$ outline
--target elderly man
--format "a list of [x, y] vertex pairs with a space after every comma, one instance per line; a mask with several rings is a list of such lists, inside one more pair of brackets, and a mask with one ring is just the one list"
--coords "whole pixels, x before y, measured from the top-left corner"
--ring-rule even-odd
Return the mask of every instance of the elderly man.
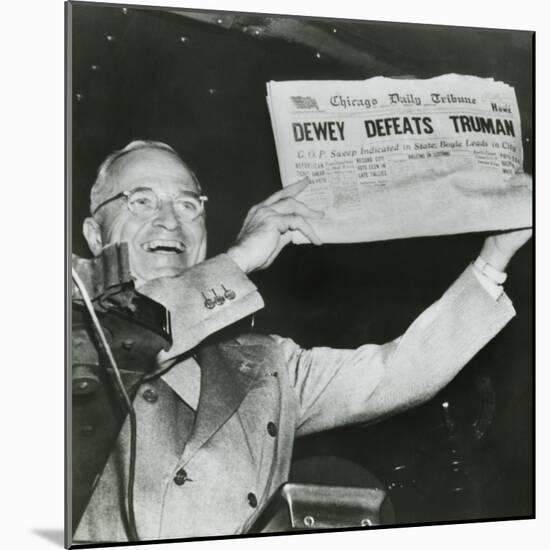
[[[308, 183], [301, 182], [277, 192], [249, 211], [236, 242], [225, 254], [206, 260], [205, 200], [196, 176], [168, 145], [140, 140], [113, 154], [102, 165], [91, 194], [91, 217], [84, 221], [84, 234], [95, 256], [107, 243], [128, 242], [131, 270], [139, 290], [156, 298], [161, 281], [180, 285], [187, 280], [193, 296], [180, 305], [180, 295], [164, 301], [168, 308], [186, 307], [194, 312], [188, 329], [203, 343], [165, 364], [158, 377], [145, 382], [134, 402], [138, 423], [135, 504], [136, 527], [141, 540], [238, 534], [244, 532], [276, 489], [287, 480], [294, 438], [339, 426], [373, 421], [428, 400], [444, 387], [477, 351], [487, 343], [514, 315], [514, 308], [501, 287], [505, 269], [514, 252], [531, 236], [528, 230], [488, 237], [475, 264], [468, 266], [446, 293], [420, 316], [401, 337], [384, 345], [366, 344], [354, 351], [325, 348], [302, 349], [294, 341], [280, 337], [243, 334], [226, 339], [206, 338], [221, 327], [262, 306], [260, 295], [245, 274], [268, 267], [296, 234], [319, 246], [313, 222], [323, 216], [297, 199]], [[127, 540], [125, 491], [128, 465], [128, 425], [124, 426], [75, 535], [75, 541], [122, 541]]]

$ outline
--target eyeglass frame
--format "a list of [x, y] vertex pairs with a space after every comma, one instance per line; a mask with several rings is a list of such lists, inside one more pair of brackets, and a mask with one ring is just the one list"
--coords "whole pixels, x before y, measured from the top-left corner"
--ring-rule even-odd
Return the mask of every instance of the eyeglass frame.
[[[159, 193], [157, 193], [154, 189], [144, 186], [142, 187], [137, 187], [131, 190], [123, 191], [107, 199], [101, 203], [93, 210], [92, 215], [93, 216], [97, 213], [99, 209], [111, 202], [120, 198], [126, 198], [126, 205], [131, 214], [137, 216], [130, 208], [128, 198], [137, 191], [147, 190], [152, 192], [160, 199]], [[199, 195], [192, 191], [185, 190], [177, 194], [171, 194], [172, 200], [173, 200], [175, 196], [181, 195], [190, 196], [198, 200], [202, 207], [202, 211], [189, 221], [193, 221], [203, 215], [205, 210], [204, 203], [209, 200], [207, 195]], [[159, 200], [159, 205], [155, 211], [151, 215], [157, 213], [160, 209], [161, 202]], [[160, 194], [166, 194], [165, 192]]]

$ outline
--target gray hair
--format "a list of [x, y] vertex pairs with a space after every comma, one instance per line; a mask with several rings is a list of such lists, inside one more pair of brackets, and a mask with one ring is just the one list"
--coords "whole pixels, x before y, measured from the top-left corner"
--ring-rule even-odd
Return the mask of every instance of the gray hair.
[[114, 183], [111, 174], [113, 167], [117, 160], [131, 152], [143, 149], [163, 150], [171, 153], [182, 162], [190, 173], [200, 193], [201, 187], [197, 177], [193, 170], [181, 159], [176, 151], [171, 147], [163, 142], [150, 140], [134, 140], [123, 148], [112, 153], [103, 161], [98, 170], [96, 179], [92, 187], [90, 194], [90, 211], [92, 214], [100, 203], [107, 197], [114, 192]]

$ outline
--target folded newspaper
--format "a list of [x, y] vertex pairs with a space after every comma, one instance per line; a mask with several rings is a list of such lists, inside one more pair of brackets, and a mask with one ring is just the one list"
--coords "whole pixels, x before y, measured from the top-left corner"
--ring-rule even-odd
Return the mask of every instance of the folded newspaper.
[[312, 183], [298, 198], [311, 207], [325, 212], [325, 218], [312, 224], [320, 238], [327, 243], [355, 242], [492, 230], [501, 230], [531, 226], [532, 183], [530, 177], [521, 177], [523, 162], [520, 116], [514, 89], [507, 84], [487, 78], [450, 74], [426, 80], [406, 80], [377, 77], [362, 81], [306, 81], [268, 82], [267, 100], [271, 118], [283, 187], [307, 176]]

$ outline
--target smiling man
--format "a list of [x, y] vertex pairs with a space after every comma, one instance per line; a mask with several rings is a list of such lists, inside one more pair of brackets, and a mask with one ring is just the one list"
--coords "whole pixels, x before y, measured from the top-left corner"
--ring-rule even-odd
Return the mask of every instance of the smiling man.
[[[468, 266], [442, 297], [413, 322], [404, 335], [384, 345], [366, 344], [355, 350], [323, 348], [304, 349], [288, 338], [245, 334], [230, 337], [216, 331], [264, 305], [246, 274], [269, 266], [298, 233], [311, 244], [321, 244], [314, 230], [314, 221], [324, 216], [299, 201], [298, 196], [309, 183], [300, 182], [277, 192], [250, 209], [235, 243], [225, 254], [206, 260], [205, 200], [196, 176], [169, 146], [161, 143], [138, 141], [113, 154], [102, 164], [91, 195], [91, 217], [84, 222], [84, 234], [95, 256], [109, 243], [128, 242], [131, 269], [140, 290], [156, 298], [159, 289], [169, 310], [190, 310], [188, 329], [201, 344], [182, 348], [179, 356], [164, 365], [157, 376], [144, 383], [134, 403], [138, 425], [136, 465], [135, 511], [138, 536], [144, 540], [239, 534], [246, 531], [270, 497], [288, 477], [294, 438], [344, 425], [371, 422], [419, 404], [433, 397], [514, 316], [514, 308], [503, 290], [504, 270], [515, 252], [530, 236], [529, 229], [487, 238], [476, 262]], [[75, 534], [75, 542], [111, 542], [128, 540], [126, 489], [129, 449], [128, 425], [124, 426]]]
[[117, 242], [127, 242], [137, 287], [154, 278], [167, 276], [172, 277], [179, 275], [187, 268], [204, 260], [206, 255], [206, 233], [204, 213], [205, 196], [200, 195], [200, 186], [194, 174], [169, 147], [158, 143], [153, 146], [148, 146], [141, 142], [135, 142], [122, 151], [110, 156], [102, 165], [92, 192], [91, 201], [92, 217], [85, 219], [83, 231], [90, 248], [95, 255], [99, 254], [104, 245]]

